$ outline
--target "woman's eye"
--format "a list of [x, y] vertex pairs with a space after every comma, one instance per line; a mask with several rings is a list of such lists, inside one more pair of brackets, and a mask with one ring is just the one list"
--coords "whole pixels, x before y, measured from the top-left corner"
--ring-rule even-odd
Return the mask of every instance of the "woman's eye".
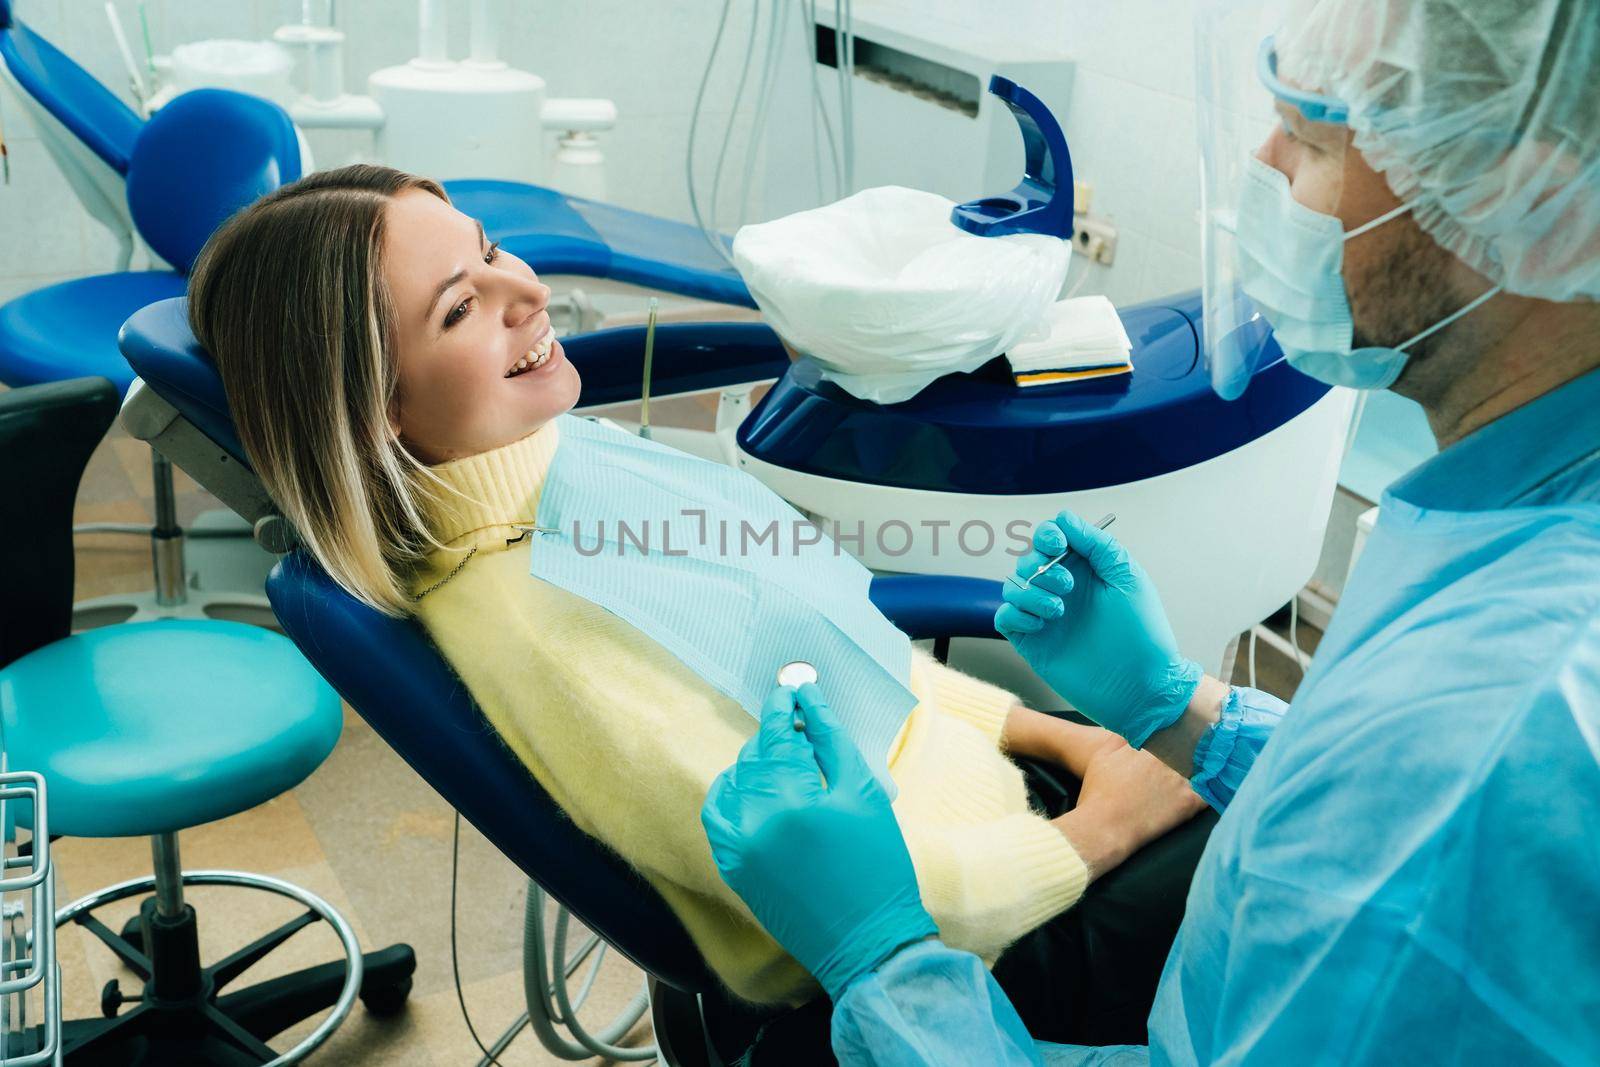
[[[444, 328], [448, 329], [459, 321], [469, 312], [473, 297], [469, 297], [454, 307], [447, 315], [443, 324]], [[483, 261], [487, 264], [493, 264], [500, 256], [500, 242], [495, 242], [490, 244], [483, 257]]]

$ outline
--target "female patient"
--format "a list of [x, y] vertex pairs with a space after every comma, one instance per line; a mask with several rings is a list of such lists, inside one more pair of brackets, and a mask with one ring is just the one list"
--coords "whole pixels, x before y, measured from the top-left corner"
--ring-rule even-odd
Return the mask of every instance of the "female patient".
[[[579, 375], [553, 336], [546, 308], [550, 292], [526, 264], [486, 242], [480, 225], [454, 210], [437, 184], [384, 168], [357, 166], [315, 175], [266, 197], [222, 226], [204, 251], [189, 284], [191, 326], [219, 365], [241, 439], [259, 476], [316, 559], [350, 593], [390, 615], [416, 615], [507, 744], [577, 824], [630, 862], [663, 894], [715, 970], [737, 994], [760, 1002], [806, 995], [808, 977], [768, 938], [716, 875], [698, 813], [709, 785], [755, 729], [754, 720], [641, 631], [582, 598], [529, 576], [529, 542], [517, 528], [533, 523], [543, 478], [561, 442], [557, 419], [579, 400]], [[926, 903], [948, 943], [989, 958], [1074, 904], [1091, 881], [1196, 812], [1200, 804], [1182, 780], [1111, 735], [1027, 710], [1010, 695], [918, 655], [910, 682], [919, 701], [890, 754], [900, 819]], [[1004, 753], [1054, 762], [1084, 781], [1077, 806], [1051, 821], [1031, 810], [1022, 774]], [[1187, 870], [1167, 890], [1180, 910]]]

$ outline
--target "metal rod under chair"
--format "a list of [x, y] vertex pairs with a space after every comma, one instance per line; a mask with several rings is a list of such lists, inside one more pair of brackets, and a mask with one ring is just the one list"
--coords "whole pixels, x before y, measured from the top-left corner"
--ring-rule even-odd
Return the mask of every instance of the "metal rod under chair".
[[184, 907], [183, 880], [176, 833], [165, 833], [151, 836], [152, 845], [154, 884], [158, 914], [165, 918], [176, 918], [182, 915]]
[[[75, 524], [72, 529], [73, 535], [94, 535], [98, 534], [148, 537], [152, 535], [155, 526], [150, 524], [101, 522]], [[191, 529], [184, 531], [187, 539], [229, 539], [246, 540], [252, 538], [253, 532], [248, 526], [235, 529]]]
[[172, 462], [152, 447], [152, 468], [154, 495], [155, 524], [152, 530], [152, 556], [157, 604], [162, 607], [171, 607], [183, 604], [187, 598], [185, 584], [187, 579], [184, 555], [184, 533], [177, 520]]
[[76, 524], [72, 527], [74, 535], [98, 534], [108, 534], [142, 536], [149, 536], [153, 528], [150, 524], [98, 522]]

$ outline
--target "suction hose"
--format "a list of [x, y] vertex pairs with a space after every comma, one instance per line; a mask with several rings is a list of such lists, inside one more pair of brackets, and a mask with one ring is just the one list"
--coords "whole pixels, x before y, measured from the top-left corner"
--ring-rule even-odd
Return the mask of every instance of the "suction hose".
[[[591, 993], [608, 947], [598, 935], [591, 934], [571, 956], [566, 955], [570, 915], [565, 907], [558, 909], [552, 938], [546, 936], [544, 920], [546, 893], [530, 880], [525, 904], [523, 972], [527, 1011], [502, 1034], [478, 1065], [489, 1067], [525, 1025], [530, 1026], [546, 1050], [561, 1060], [576, 1061], [597, 1057], [620, 1062], [655, 1061], [659, 1054], [656, 1045], [625, 1047], [616, 1045], [649, 1010], [648, 991], [643, 988], [599, 1034], [590, 1034], [577, 1020], [576, 1014]], [[570, 978], [593, 956], [589, 971], [575, 998], [569, 987]]]

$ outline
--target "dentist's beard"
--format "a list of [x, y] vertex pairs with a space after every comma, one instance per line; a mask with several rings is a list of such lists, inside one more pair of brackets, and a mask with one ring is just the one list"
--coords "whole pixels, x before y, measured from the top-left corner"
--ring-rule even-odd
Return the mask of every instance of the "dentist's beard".
[[[1472, 294], [1458, 294], [1451, 281], [1453, 257], [1407, 219], [1403, 228], [1396, 234], [1391, 254], [1369, 271], [1358, 292], [1350, 292], [1354, 347], [1396, 347], [1449, 316], [1471, 300]], [[1452, 331], [1449, 326], [1407, 348], [1409, 359], [1401, 380], [1447, 343]]]

